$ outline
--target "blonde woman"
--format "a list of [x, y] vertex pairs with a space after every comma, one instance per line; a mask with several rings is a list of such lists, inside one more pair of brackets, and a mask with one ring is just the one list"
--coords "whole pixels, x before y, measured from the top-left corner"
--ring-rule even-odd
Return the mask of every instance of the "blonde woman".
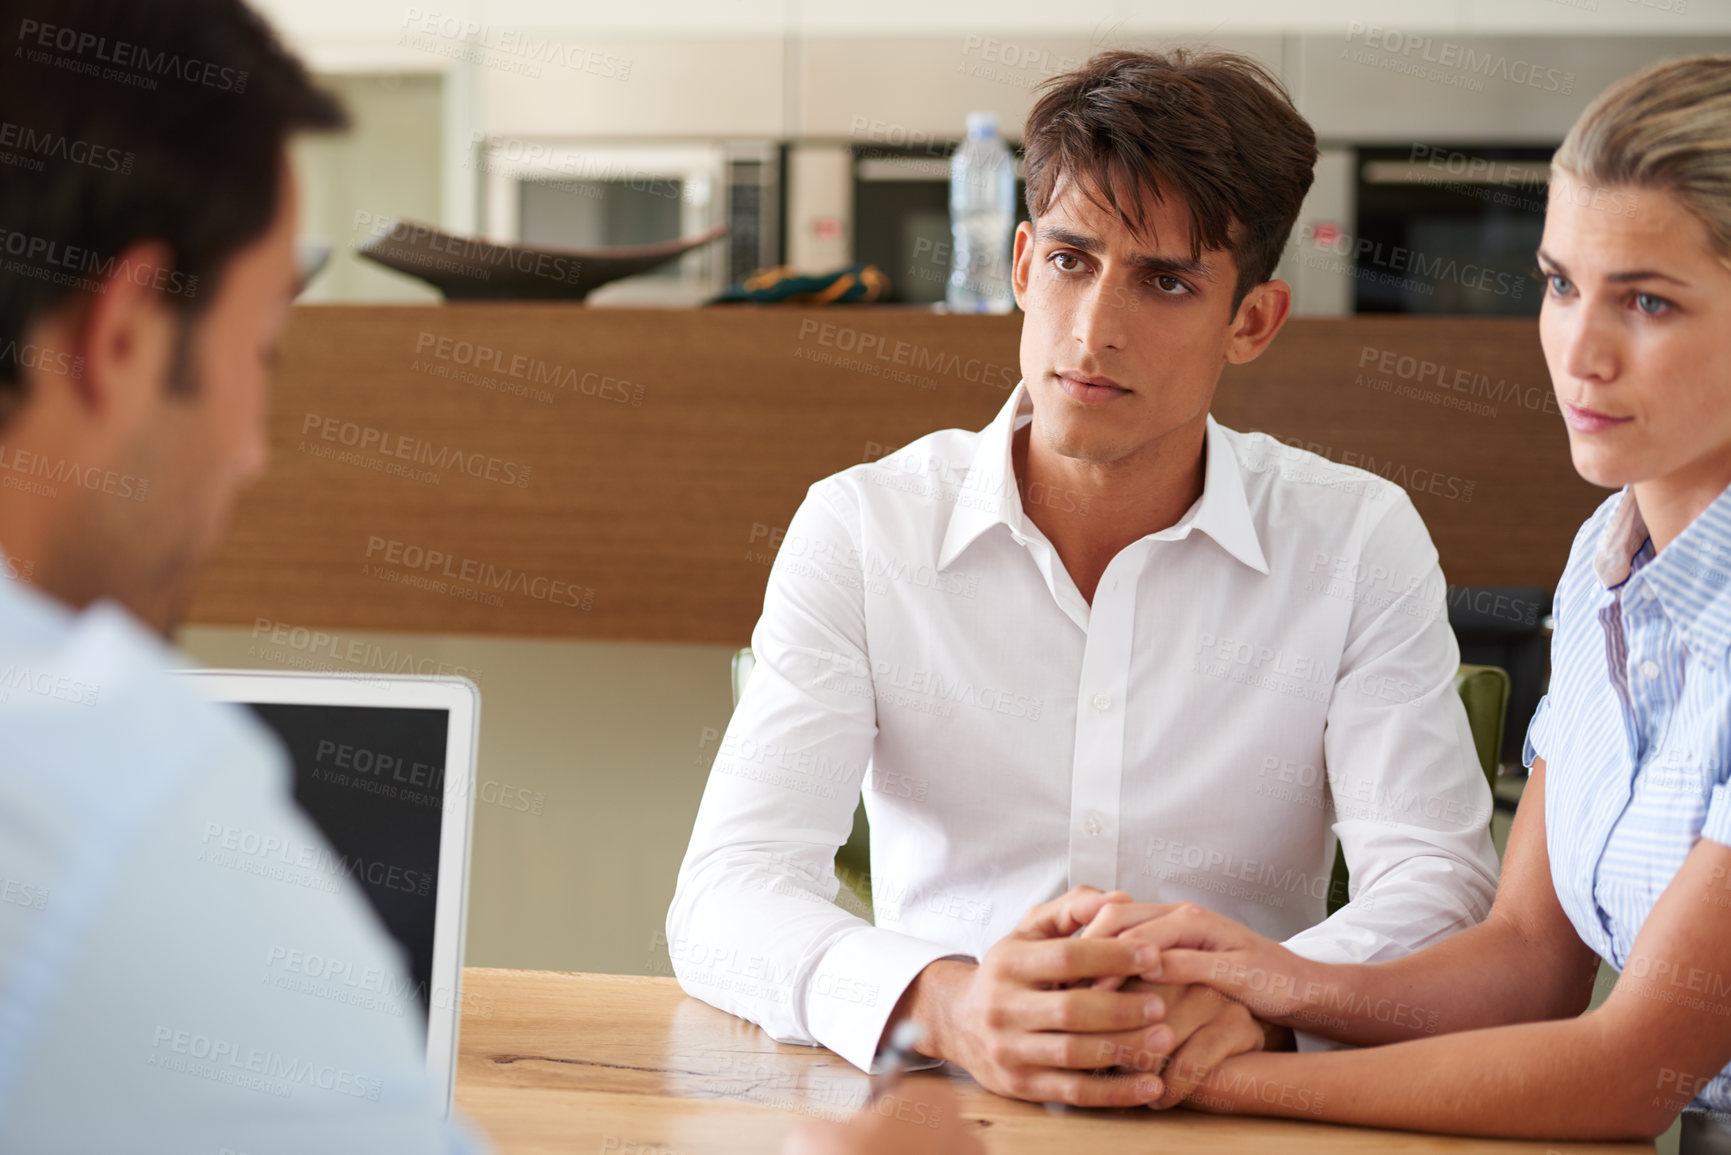
[[[1619, 488], [1580, 529], [1557, 593], [1552, 685], [1526, 739], [1531, 776], [1514, 823], [1495, 906], [1486, 922], [1400, 960], [1364, 965], [1317, 964], [1197, 906], [1107, 905], [1088, 933], [1129, 935], [1162, 948], [1158, 982], [1202, 982], [1249, 1005], [1261, 1018], [1361, 1046], [1318, 1054], [1245, 1053], [1215, 1068], [1192, 1107], [1441, 1132], [1576, 1139], [1651, 1138], [1684, 1110], [1684, 1152], [1731, 1151], [1731, 1018], [1731, 56], [1705, 56], [1664, 63], [1613, 85], [1585, 111], [1556, 155], [1539, 266], [1547, 285], [1539, 331], [1578, 472], [1596, 485]], [[1585, 1012], [1601, 957], [1622, 973], [1603, 1006]]]

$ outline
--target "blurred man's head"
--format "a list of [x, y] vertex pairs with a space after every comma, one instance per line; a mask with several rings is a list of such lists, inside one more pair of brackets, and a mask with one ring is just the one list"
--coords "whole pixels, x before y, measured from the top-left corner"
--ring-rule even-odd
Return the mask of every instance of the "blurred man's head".
[[1078, 71], [1051, 80], [1028, 118], [1023, 139], [1030, 216], [1017, 231], [1014, 276], [1018, 300], [1025, 311], [1020, 365], [1035, 405], [1034, 435], [1063, 457], [1101, 465], [1133, 460], [1178, 430], [1199, 430], [1224, 364], [1252, 360], [1271, 341], [1290, 309], [1290, 289], [1270, 279], [1311, 183], [1317, 152], [1314, 134], [1275, 78], [1256, 62], [1234, 54], [1112, 52], [1100, 53]]
[[166, 632], [189, 597], [196, 565], [217, 542], [241, 487], [265, 466], [267, 385], [275, 344], [298, 282], [294, 251], [295, 201], [285, 144], [295, 130], [340, 127], [343, 113], [240, 0], [0, 0], [7, 59], [0, 79], [0, 215], [0, 546], [48, 592], [76, 606], [108, 596]]

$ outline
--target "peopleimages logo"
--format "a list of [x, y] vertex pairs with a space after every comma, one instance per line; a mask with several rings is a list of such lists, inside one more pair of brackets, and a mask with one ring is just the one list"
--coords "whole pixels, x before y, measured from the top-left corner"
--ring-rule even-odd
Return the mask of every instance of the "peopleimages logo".
[[158, 1024], [151, 1040], [150, 1066], [220, 1082], [235, 1083], [287, 1098], [295, 1085], [312, 1087], [351, 1097], [377, 1101], [382, 1093], [382, 1081], [340, 1067], [298, 1058], [282, 1053], [200, 1033]]
[[435, 470], [454, 469], [468, 476], [516, 487], [528, 487], [532, 467], [476, 452], [469, 452], [406, 435], [394, 434], [374, 427], [308, 412], [303, 417], [302, 435], [362, 451], [430, 467]]
[[38, 669], [25, 664], [13, 662], [0, 668], [0, 704], [9, 701], [14, 692], [35, 694], [40, 697], [86, 706], [96, 706], [100, 690], [98, 686], [57, 672]]
[[456, 236], [439, 232], [427, 226], [394, 219], [379, 226], [369, 238], [372, 242], [388, 239], [410, 245], [415, 258], [423, 259], [427, 253], [441, 254], [456, 258], [466, 271], [478, 264], [505, 265], [518, 272], [556, 282], [576, 284], [581, 276], [581, 261], [567, 257], [497, 244], [478, 238]]
[[478, 559], [458, 557], [442, 551], [375, 535], [368, 538], [366, 557], [370, 563], [381, 563], [424, 576], [430, 575], [492, 590], [499, 590], [573, 608], [590, 609], [595, 590], [569, 582], [535, 575], [510, 567], [501, 568]]
[[333, 877], [348, 876], [356, 882], [378, 888], [426, 897], [431, 893], [434, 875], [357, 855], [344, 855], [327, 846], [284, 838], [274, 833], [263, 833], [214, 821], [206, 821], [199, 859], [223, 866], [238, 867], [250, 873], [261, 873], [256, 869], [250, 869], [240, 863], [263, 864]]
[[[131, 174], [135, 159], [134, 153], [70, 138], [50, 130], [38, 130], [8, 121], [0, 121], [0, 148], [17, 151], [32, 157], [52, 159], [125, 175]], [[36, 171], [42, 171], [42, 165], [33, 166]]]
[[10, 340], [0, 345], [0, 364], [9, 364], [75, 379], [81, 378], [84, 370], [84, 359], [82, 355], [75, 355], [32, 343]]
[[1342, 51], [1343, 58], [1351, 55], [1353, 42], [1391, 55], [1378, 62], [1361, 59], [1359, 63], [1380, 63], [1383, 68], [1478, 91], [1488, 78], [1569, 96], [1574, 90], [1575, 74], [1487, 50], [1477, 50], [1458, 42], [1352, 21], [1347, 34], [1348, 47]]
[[98, 291], [109, 277], [119, 278], [156, 291], [189, 297], [196, 293], [198, 278], [157, 264], [140, 264], [112, 255], [105, 257], [91, 249], [11, 230], [0, 228], [0, 253], [18, 259], [7, 263], [6, 271], [88, 291]]
[[[512, 136], [499, 136], [473, 129], [463, 166], [485, 172], [515, 176], [524, 165], [535, 170], [537, 187], [590, 199], [603, 199], [607, 194], [606, 184], [623, 184], [634, 192], [694, 204], [708, 204], [708, 187], [697, 182], [689, 183], [643, 167], [628, 168], [613, 162], [604, 162], [576, 150]], [[547, 179], [550, 174], [567, 179]]]
[[[1436, 284], [1452, 282], [1465, 288], [1518, 300], [1524, 296], [1524, 280], [1509, 273], [1472, 262], [1460, 263], [1452, 257], [1430, 256], [1421, 251], [1364, 237], [1355, 238], [1343, 231], [1337, 235], [1308, 224], [1299, 229], [1297, 242], [1311, 250], [1325, 252], [1342, 259], [1342, 269], [1364, 280], [1398, 284], [1431, 295]], [[1412, 279], [1402, 282], [1380, 273], [1409, 274]], [[1312, 257], [1306, 256], [1306, 263], [1317, 268]]]
[[37, 452], [11, 448], [0, 442], [0, 488], [16, 489], [48, 497], [58, 496], [56, 486], [64, 484], [133, 501], [145, 501], [149, 488], [149, 480], [51, 457]]
[[[1361, 347], [1358, 369], [1370, 368], [1405, 382], [1501, 404], [1554, 414], [1558, 413], [1554, 390], [1548, 386], [1526, 385], [1500, 377], [1494, 380], [1488, 375], [1473, 369], [1417, 357], [1394, 350], [1365, 345]], [[1466, 408], [1446, 401], [1443, 407]]]
[[[645, 386], [594, 371], [580, 372], [576, 369], [520, 353], [515, 353], [482, 343], [442, 336], [422, 330], [416, 338], [415, 353], [451, 365], [472, 369], [478, 372], [492, 372], [536, 386], [542, 385], [604, 400], [641, 407]], [[448, 376], [449, 371], [435, 375]]]
[[[496, 65], [506, 62], [520, 66], [509, 70], [538, 78], [540, 64], [551, 64], [604, 79], [628, 82], [634, 62], [552, 36], [518, 28], [497, 27], [456, 15], [409, 7], [403, 20], [404, 38], [401, 43], [461, 59], [473, 59], [480, 63]], [[489, 60], [486, 53], [504, 57], [505, 61]], [[438, 45], [442, 40], [448, 48], [442, 50]]]
[[[811, 342], [847, 354], [853, 354], [863, 361], [870, 359], [913, 370], [937, 373], [1009, 392], [1013, 390], [1020, 379], [1019, 368], [986, 362], [978, 358], [963, 359], [959, 354], [902, 340], [890, 340], [883, 335], [813, 319], [803, 319], [800, 324], [799, 339], [801, 343]], [[802, 355], [796, 348], [795, 357]]]
[[388, 650], [382, 645], [364, 639], [293, 625], [261, 617], [256, 620], [250, 636], [256, 644], [248, 647], [246, 658], [280, 662], [308, 669], [335, 669], [337, 663], [391, 673], [466, 677], [477, 682], [481, 679], [481, 669], [394, 647]]
[[[107, 37], [68, 27], [23, 18], [17, 36], [26, 59], [34, 63], [46, 63], [115, 80], [128, 80], [154, 90], [156, 77], [168, 77], [242, 95], [246, 90], [249, 73], [216, 63]], [[47, 52], [56, 52], [94, 62], [81, 66], [74, 60], [48, 58]]]

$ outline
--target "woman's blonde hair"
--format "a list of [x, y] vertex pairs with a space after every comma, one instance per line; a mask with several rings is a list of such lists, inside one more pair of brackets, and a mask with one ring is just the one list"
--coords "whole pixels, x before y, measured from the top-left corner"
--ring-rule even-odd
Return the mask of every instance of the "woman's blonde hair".
[[1590, 104], [1571, 129], [1551, 162], [1582, 183], [1604, 187], [1670, 191], [1705, 224], [1719, 260], [1731, 265], [1731, 55], [1713, 53], [1658, 63], [1611, 85]]

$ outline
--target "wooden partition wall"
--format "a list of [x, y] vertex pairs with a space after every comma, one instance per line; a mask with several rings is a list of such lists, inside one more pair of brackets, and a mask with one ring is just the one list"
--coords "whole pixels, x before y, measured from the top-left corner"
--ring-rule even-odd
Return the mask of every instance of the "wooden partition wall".
[[[306, 307], [294, 311], [273, 399], [271, 472], [242, 499], [230, 539], [206, 570], [190, 616], [192, 622], [727, 643], [748, 641], [779, 536], [811, 482], [940, 428], [984, 426], [1017, 382], [1020, 318], [943, 316], [895, 308], [627, 310], [552, 304]], [[1430, 528], [1451, 583], [1554, 585], [1575, 529], [1603, 495], [1574, 475], [1532, 321], [1353, 318], [1292, 321], [1260, 361], [1227, 371], [1214, 412], [1234, 428], [1259, 429], [1405, 485]]]

